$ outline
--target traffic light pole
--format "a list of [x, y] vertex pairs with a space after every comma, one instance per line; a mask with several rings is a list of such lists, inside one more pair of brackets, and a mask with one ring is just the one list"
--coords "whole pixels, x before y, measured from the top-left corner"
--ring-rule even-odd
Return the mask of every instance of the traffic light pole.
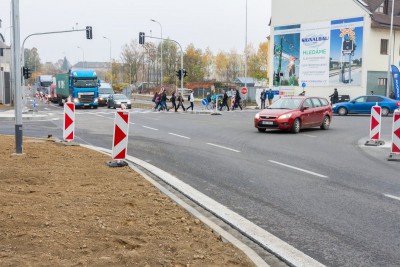
[[15, 130], [16, 150], [16, 154], [20, 156], [23, 152], [22, 147], [22, 111], [22, 90], [21, 85], [20, 46], [20, 27], [19, 4], [19, 0], [12, 0], [12, 13], [13, 37], [12, 48], [13, 56], [12, 60], [13, 64], [14, 79], [12, 81], [12, 86], [14, 90], [15, 94]]
[[[182, 47], [177, 41], [170, 39], [165, 39], [156, 37], [148, 36], [143, 36], [149, 38], [156, 39], [164, 41], [170, 41], [175, 43], [180, 47], [181, 53], [181, 69], [183, 72], [183, 51]], [[183, 74], [182, 72], [181, 87], [181, 94], [183, 98], [183, 81], [184, 79]]]

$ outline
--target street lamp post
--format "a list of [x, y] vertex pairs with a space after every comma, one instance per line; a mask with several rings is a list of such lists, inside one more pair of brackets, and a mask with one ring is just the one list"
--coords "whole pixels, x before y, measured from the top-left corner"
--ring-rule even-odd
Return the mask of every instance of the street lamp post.
[[[246, 1], [246, 15], [245, 32], [245, 57], [244, 61], [245, 65], [245, 86], [247, 90], [247, 0]], [[245, 108], [246, 106], [247, 98], [247, 94], [246, 92], [245, 99]]]
[[151, 19], [151, 21], [159, 24], [161, 29], [161, 66], [160, 70], [161, 74], [161, 87], [163, 84], [163, 40], [162, 27], [161, 23], [153, 19]]
[[112, 68], [112, 64], [111, 49], [111, 40], [108, 38], [104, 36], [103, 37], [103, 38], [108, 40], [110, 44], [110, 53], [109, 51], [110, 55], [110, 75], [111, 73], [110, 81], [111, 87], [113, 82]]
[[392, 10], [391, 15], [390, 34], [389, 40], [388, 59], [388, 68], [386, 86], [386, 96], [389, 97], [390, 93], [390, 82], [388, 81], [391, 81], [391, 64], [392, 48], [393, 36], [392, 38], [393, 30], [393, 26], [394, 8], [394, 0], [392, 0]]
[[77, 48], [80, 48], [82, 50], [83, 62], [83, 68], [85, 68], [85, 63], [84, 50], [82, 47], [78, 46]]

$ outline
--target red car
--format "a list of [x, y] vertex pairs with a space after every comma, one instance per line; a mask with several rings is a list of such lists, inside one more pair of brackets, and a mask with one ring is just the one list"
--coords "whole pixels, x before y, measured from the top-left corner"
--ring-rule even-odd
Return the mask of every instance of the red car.
[[254, 125], [258, 130], [260, 132], [264, 132], [268, 129], [275, 129], [288, 130], [294, 133], [298, 133], [301, 129], [320, 126], [319, 127], [324, 130], [330, 129], [329, 128], [332, 117], [332, 109], [327, 99], [319, 97], [292, 96], [294, 97], [284, 97], [279, 99], [273, 103], [267, 108], [256, 114], [254, 120]]

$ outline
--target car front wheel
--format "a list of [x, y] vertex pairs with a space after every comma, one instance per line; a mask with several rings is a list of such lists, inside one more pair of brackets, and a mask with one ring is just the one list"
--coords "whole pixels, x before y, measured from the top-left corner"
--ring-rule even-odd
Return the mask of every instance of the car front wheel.
[[300, 120], [297, 118], [296, 118], [293, 123], [291, 130], [292, 133], [296, 133], [295, 134], [300, 132], [301, 124]]
[[330, 126], [330, 120], [329, 116], [325, 116], [325, 117], [321, 126], [319, 127], [323, 130], [328, 130]]
[[262, 128], [257, 128], [259, 132], [265, 132], [267, 130]]
[[346, 108], [342, 107], [338, 109], [338, 113], [340, 116], [344, 116], [347, 115], [348, 112]]

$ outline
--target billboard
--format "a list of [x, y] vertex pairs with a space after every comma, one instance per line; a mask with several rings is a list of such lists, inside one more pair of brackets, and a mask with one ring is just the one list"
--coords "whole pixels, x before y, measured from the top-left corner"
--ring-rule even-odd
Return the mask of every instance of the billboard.
[[290, 85], [297, 86], [305, 82], [309, 86], [361, 85], [363, 25], [363, 17], [358, 18], [354, 18], [285, 26], [274, 27], [274, 85]]

